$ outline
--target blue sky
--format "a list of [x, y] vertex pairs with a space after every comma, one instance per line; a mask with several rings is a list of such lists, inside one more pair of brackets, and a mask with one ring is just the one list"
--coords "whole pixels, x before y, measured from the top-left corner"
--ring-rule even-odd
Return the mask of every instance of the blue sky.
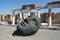
[[[41, 5], [45, 5], [49, 2], [58, 1], [56, 0], [0, 0], [0, 14], [11, 14], [12, 13], [11, 8], [20, 8], [22, 5], [27, 4], [34, 4], [38, 6]], [[54, 13], [59, 12], [60, 12], [60, 7], [59, 9], [57, 8], [58, 9], [54, 8], [53, 7], [52, 12], [56, 12]], [[42, 8], [41, 13], [46, 12], [48, 12], [48, 9], [43, 9]]]

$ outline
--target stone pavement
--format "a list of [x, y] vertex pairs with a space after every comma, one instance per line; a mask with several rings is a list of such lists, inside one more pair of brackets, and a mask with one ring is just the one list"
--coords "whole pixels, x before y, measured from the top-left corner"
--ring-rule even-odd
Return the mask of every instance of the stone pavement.
[[39, 29], [39, 30], [35, 35], [27, 36], [12, 36], [12, 34], [16, 29], [16, 27], [12, 26], [10, 26], [0, 25], [0, 40], [60, 40], [60, 31], [54, 30], [41, 29]]

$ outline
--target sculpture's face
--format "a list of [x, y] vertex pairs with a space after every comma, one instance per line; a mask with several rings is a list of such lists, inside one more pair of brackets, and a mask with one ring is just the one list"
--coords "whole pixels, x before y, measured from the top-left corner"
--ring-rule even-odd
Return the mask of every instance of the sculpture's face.
[[[22, 31], [22, 35], [31, 35], [36, 33], [40, 27], [40, 19], [36, 16], [32, 14], [31, 13], [32, 16], [27, 18], [22, 22], [17, 25], [17, 30]], [[27, 22], [28, 22], [28, 23], [27, 24]]]

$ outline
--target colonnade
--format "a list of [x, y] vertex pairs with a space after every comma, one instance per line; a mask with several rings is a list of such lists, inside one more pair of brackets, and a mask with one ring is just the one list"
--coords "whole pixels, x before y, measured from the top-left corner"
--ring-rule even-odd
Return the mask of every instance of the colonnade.
[[[47, 8], [50, 9], [48, 11], [49, 15], [48, 26], [51, 27], [52, 25], [52, 21], [51, 12], [51, 8]], [[13, 20], [12, 24], [15, 25], [15, 14], [14, 16], [16, 9], [13, 9], [12, 14], [13, 12]], [[20, 14], [20, 21], [24, 20], [23, 19], [23, 15], [22, 11], [24, 10], [20, 9], [19, 8]], [[41, 9], [40, 8], [36, 8], [37, 10], [37, 15], [41, 20], [40, 11]], [[30, 10], [29, 8], [28, 13], [28, 17], [30, 14], [31, 8]]]

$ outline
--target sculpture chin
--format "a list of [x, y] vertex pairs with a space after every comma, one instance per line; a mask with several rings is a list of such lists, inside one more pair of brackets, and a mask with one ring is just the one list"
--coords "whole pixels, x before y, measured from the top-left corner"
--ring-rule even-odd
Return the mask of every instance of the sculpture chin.
[[41, 22], [40, 23], [40, 18], [36, 17], [38, 16], [33, 15], [32, 16], [28, 16], [25, 20], [24, 18], [24, 21], [20, 23], [18, 23], [17, 27], [17, 32], [18, 30], [17, 34], [18, 33], [21, 35], [28, 36], [29, 35], [33, 35], [39, 30]]

